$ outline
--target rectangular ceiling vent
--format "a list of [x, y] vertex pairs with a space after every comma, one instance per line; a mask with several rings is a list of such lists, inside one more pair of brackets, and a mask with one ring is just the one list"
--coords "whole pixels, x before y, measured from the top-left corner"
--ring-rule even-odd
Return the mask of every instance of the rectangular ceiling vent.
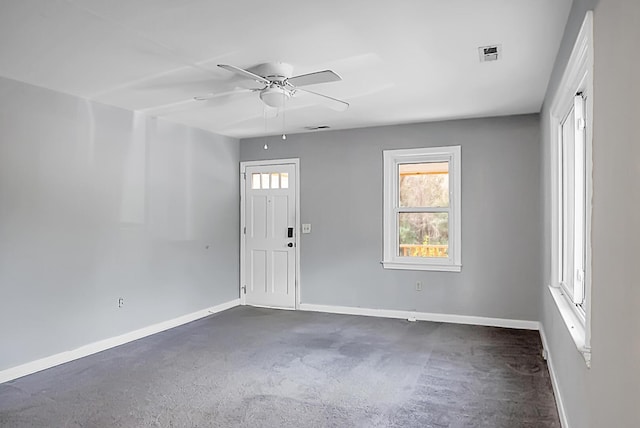
[[486, 46], [478, 48], [480, 58], [480, 62], [485, 62], [496, 61], [502, 58], [502, 45], [492, 45], [490, 46]]

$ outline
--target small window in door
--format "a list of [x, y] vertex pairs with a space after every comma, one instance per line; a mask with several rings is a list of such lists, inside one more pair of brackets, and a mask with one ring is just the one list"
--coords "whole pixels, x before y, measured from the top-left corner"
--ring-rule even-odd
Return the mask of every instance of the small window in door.
[[288, 189], [288, 173], [279, 173], [253, 173], [251, 179], [251, 188], [255, 190], [264, 189]]
[[280, 174], [278, 173], [272, 173], [271, 176], [271, 187], [272, 189], [276, 189], [280, 188]]
[[252, 184], [251, 188], [254, 189], [260, 189], [261, 187], [261, 174], [257, 173], [253, 173], [252, 176]]

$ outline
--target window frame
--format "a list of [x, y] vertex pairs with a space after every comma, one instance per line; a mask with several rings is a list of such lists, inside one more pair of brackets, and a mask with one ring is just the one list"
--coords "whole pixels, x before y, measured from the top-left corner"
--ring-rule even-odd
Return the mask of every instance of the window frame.
[[[551, 193], [551, 251], [549, 289], [562, 318], [575, 344], [589, 368], [591, 359], [591, 251], [592, 180], [593, 90], [593, 13], [588, 11], [582, 25], [566, 68], [554, 97], [549, 112]], [[575, 161], [581, 162], [584, 176], [581, 192], [584, 214], [581, 220], [584, 224], [579, 224], [565, 217], [567, 198], [564, 193], [566, 176], [565, 166], [569, 162], [574, 164], [574, 178], [569, 177], [569, 191], [574, 185], [570, 183], [575, 181]], [[563, 152], [563, 124], [573, 108], [575, 117], [574, 132], [575, 140], [581, 139], [584, 145], [582, 154], [585, 158], [576, 160], [574, 151], [572, 159], [565, 159]], [[577, 230], [582, 234], [582, 253], [577, 255], [575, 250], [567, 252], [568, 244], [565, 240], [575, 234]], [[582, 263], [582, 295], [576, 295], [574, 284], [576, 269]], [[575, 194], [573, 213], [575, 218]], [[568, 282], [569, 275], [574, 277]]]
[[[383, 150], [384, 181], [383, 198], [383, 258], [382, 265], [386, 269], [422, 270], [460, 272], [462, 267], [461, 260], [461, 146], [445, 146], [410, 149]], [[398, 212], [416, 212], [407, 207], [399, 207], [399, 164], [424, 163], [430, 162], [449, 162], [449, 209], [438, 209], [438, 212], [448, 212], [449, 218], [449, 229], [448, 258], [434, 257], [410, 257], [400, 256], [397, 252], [399, 245], [399, 235]], [[424, 210], [419, 212], [434, 212], [423, 206]]]
[[[577, 316], [584, 321], [585, 315], [584, 307], [585, 303], [584, 282], [586, 267], [586, 217], [587, 213], [586, 192], [586, 118], [585, 112], [586, 102], [584, 92], [585, 88], [581, 88], [579, 93], [574, 96], [574, 103], [567, 106], [569, 110], [558, 124], [558, 139], [557, 143], [558, 159], [556, 166], [559, 181], [557, 186], [558, 196], [558, 233], [562, 236], [558, 248], [558, 283], [569, 302], [573, 305]], [[571, 126], [573, 135], [573, 140], [569, 146], [565, 140], [565, 126]]]

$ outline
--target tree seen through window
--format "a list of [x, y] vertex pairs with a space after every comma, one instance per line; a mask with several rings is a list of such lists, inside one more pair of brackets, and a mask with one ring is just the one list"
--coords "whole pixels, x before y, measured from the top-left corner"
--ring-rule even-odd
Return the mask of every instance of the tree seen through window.
[[448, 257], [449, 229], [449, 216], [447, 208], [449, 207], [449, 162], [432, 162], [428, 163], [399, 164], [399, 204], [400, 210], [398, 214], [399, 238], [399, 255], [413, 257]]

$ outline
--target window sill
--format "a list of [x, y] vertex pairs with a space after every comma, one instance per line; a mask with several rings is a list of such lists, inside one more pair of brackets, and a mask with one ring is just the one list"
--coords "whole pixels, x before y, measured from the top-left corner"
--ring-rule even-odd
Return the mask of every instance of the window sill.
[[586, 341], [586, 331], [585, 326], [576, 314], [559, 287], [548, 286], [550, 292], [562, 318], [578, 350], [583, 357], [588, 368], [591, 368], [591, 350]]
[[385, 269], [413, 270], [432, 271], [461, 272], [461, 265], [457, 265], [449, 264], [446, 265], [442, 264], [423, 264], [411, 263], [395, 262], [383, 261], [382, 264]]

